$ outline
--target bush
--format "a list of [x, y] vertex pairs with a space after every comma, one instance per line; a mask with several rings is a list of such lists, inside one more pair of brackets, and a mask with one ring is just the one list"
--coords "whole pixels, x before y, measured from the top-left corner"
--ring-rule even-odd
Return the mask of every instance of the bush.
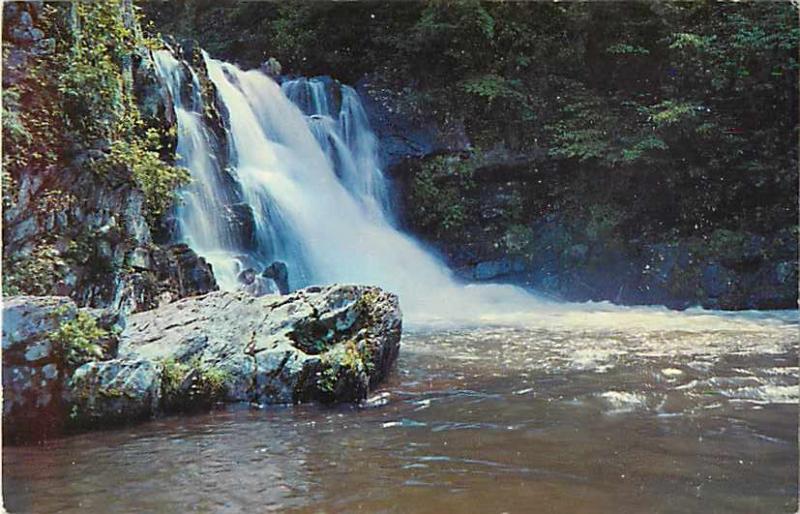
[[471, 202], [465, 195], [474, 188], [473, 173], [480, 159], [478, 152], [465, 158], [458, 156], [438, 156], [423, 164], [415, 174], [412, 184], [410, 203], [413, 207], [411, 223], [417, 228], [438, 238], [455, 237], [465, 229], [469, 216]]
[[65, 363], [70, 367], [76, 367], [88, 361], [104, 358], [103, 348], [98, 342], [110, 335], [108, 331], [99, 327], [95, 318], [85, 312], [79, 311], [74, 319], [62, 322], [57, 330], [51, 334], [50, 339], [62, 352]]

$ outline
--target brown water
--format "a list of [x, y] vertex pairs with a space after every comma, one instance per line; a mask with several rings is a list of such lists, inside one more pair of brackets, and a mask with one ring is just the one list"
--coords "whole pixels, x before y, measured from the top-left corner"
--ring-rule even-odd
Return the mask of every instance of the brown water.
[[798, 406], [797, 327], [766, 327], [762, 330], [628, 333], [606, 331], [491, 329], [405, 334], [397, 371], [366, 408], [301, 406], [258, 409], [234, 408], [188, 417], [171, 417], [125, 429], [81, 434], [36, 446], [4, 448], [3, 489], [6, 507], [10, 512], [160, 512], [343, 512], [486, 513], [797, 512], [798, 487]]

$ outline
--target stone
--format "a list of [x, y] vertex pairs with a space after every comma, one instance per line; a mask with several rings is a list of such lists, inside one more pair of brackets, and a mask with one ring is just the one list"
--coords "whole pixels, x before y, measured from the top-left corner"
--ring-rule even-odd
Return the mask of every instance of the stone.
[[150, 270], [152, 267], [150, 252], [147, 248], [137, 247], [126, 256], [127, 265], [133, 268], [144, 270]]
[[288, 294], [289, 290], [288, 273], [288, 267], [283, 261], [276, 261], [272, 263], [262, 272], [262, 276], [274, 280], [280, 294]]
[[164, 283], [164, 288], [174, 291], [179, 298], [202, 294], [219, 289], [211, 265], [185, 244], [177, 244], [164, 249], [153, 252], [154, 266], [158, 280]]
[[522, 272], [525, 268], [523, 261], [516, 259], [501, 259], [497, 260], [481, 262], [476, 265], [474, 271], [474, 276], [475, 280], [488, 280], [492, 279], [513, 273], [517, 273]]
[[125, 316], [108, 309], [83, 309], [104, 329], [124, 327], [120, 336], [97, 342], [104, 350], [97, 360], [67, 366], [64, 352], [47, 338], [64, 320], [73, 319], [79, 311], [71, 299], [56, 297], [10, 297], [4, 308], [3, 340], [4, 432], [10, 438], [37, 437], [71, 429], [112, 425], [150, 418], [162, 413], [206, 408], [218, 402], [242, 402], [264, 404], [318, 402], [360, 402], [389, 372], [399, 353], [402, 321], [397, 297], [372, 286], [335, 285], [299, 290], [287, 295], [252, 296], [244, 292], [214, 292], [182, 299], [155, 309]]
[[88, 362], [77, 369], [69, 380], [65, 394], [70, 406], [70, 423], [81, 426], [132, 421], [147, 418], [157, 412], [161, 386], [161, 366], [157, 363], [146, 360], [131, 360], [116, 359], [100, 362]]
[[256, 271], [252, 268], [247, 268], [239, 273], [237, 276], [237, 280], [240, 284], [245, 285], [249, 285], [254, 283], [256, 278]]
[[256, 227], [254, 214], [251, 206], [245, 203], [238, 203], [224, 206], [222, 214], [228, 227], [233, 244], [240, 249], [249, 250], [255, 249], [257, 245], [256, 236]]
[[274, 57], [270, 57], [270, 58], [263, 62], [260, 67], [261, 71], [268, 76], [275, 78], [280, 76], [282, 71], [282, 66], [278, 60]]
[[705, 266], [702, 271], [701, 284], [706, 294], [711, 298], [718, 298], [729, 292], [735, 281], [733, 274], [724, 267], [717, 263], [712, 263]]
[[77, 308], [69, 298], [59, 297], [40, 297], [20, 296], [4, 298], [2, 336], [3, 361], [2, 374], [3, 396], [3, 432], [6, 439], [59, 432], [64, 420], [64, 407], [60, 397], [63, 386], [63, 374], [60, 368], [61, 360], [49, 337], [63, 321], [72, 319], [76, 316]]
[[19, 296], [5, 298], [3, 308], [2, 344], [4, 362], [17, 362], [21, 363], [31, 361], [26, 356], [32, 351], [42, 356], [33, 360], [39, 360], [50, 353], [45, 352], [42, 345], [49, 345], [46, 336], [56, 330], [62, 321], [72, 319], [76, 316], [77, 310], [75, 305], [69, 298], [61, 297], [44, 297]]
[[[192, 361], [206, 363], [217, 369], [232, 372], [233, 376], [226, 379], [226, 397], [261, 403], [287, 403], [316, 400], [329, 401], [355, 401], [363, 399], [366, 390], [387, 374], [399, 350], [401, 319], [396, 297], [379, 289], [361, 286], [329, 286], [316, 291], [300, 290], [285, 296], [273, 295], [254, 297], [242, 292], [217, 292], [194, 298], [187, 298], [156, 310], [131, 315], [120, 341], [120, 359], [172, 360], [183, 363]], [[331, 351], [345, 343], [364, 341], [366, 346], [361, 358], [370, 359], [372, 372], [352, 387], [330, 398], [321, 388], [316, 373], [339, 359]]]
[[33, 18], [29, 12], [25, 10], [20, 12], [18, 17], [9, 32], [10, 39], [16, 43], [22, 45], [31, 45], [42, 39], [45, 36], [42, 30], [34, 26]]

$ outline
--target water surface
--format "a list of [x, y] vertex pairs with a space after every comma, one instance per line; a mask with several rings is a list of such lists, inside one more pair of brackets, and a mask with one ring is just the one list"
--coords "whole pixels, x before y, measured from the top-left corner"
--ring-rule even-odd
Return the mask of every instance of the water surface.
[[310, 405], [256, 409], [237, 407], [189, 417], [170, 417], [129, 428], [76, 435], [36, 446], [4, 448], [3, 485], [6, 507], [13, 512], [314, 512], [637, 513], [644, 512], [753, 513], [796, 512], [798, 487], [798, 377], [797, 326], [763, 324], [760, 329], [696, 331], [570, 330], [498, 328], [422, 331], [405, 334], [397, 371], [366, 407], [322, 408]]

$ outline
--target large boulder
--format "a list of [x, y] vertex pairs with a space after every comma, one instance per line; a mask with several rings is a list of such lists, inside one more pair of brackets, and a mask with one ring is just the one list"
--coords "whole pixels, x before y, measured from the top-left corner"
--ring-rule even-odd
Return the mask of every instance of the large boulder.
[[5, 298], [3, 309], [2, 343], [3, 357], [2, 383], [3, 387], [3, 434], [14, 438], [20, 429], [38, 433], [47, 433], [58, 430], [63, 419], [63, 406], [60, 400], [64, 378], [62, 359], [50, 336], [59, 326], [62, 321], [74, 319], [78, 310], [72, 301], [63, 297], [20, 297]]
[[72, 361], [67, 354], [69, 343], [52, 344], [53, 334], [66, 322], [87, 313], [113, 334], [114, 317], [105, 311], [78, 310], [72, 300], [64, 297], [11, 297], [4, 304], [3, 345], [4, 433], [7, 437], [46, 436], [71, 427], [90, 427], [146, 419], [162, 413], [206, 408], [218, 402], [248, 402], [254, 404], [318, 402], [359, 402], [386, 376], [398, 355], [401, 332], [401, 317], [397, 297], [376, 287], [336, 285], [323, 288], [309, 288], [284, 295], [255, 297], [244, 292], [215, 292], [183, 299], [154, 310], [131, 314], [114, 345], [107, 345], [91, 360]]
[[[367, 391], [387, 374], [399, 351], [401, 319], [396, 297], [377, 288], [358, 286], [331, 286], [301, 290], [286, 296], [273, 295], [254, 297], [243, 292], [218, 292], [199, 297], [184, 299], [159, 309], [130, 316], [120, 342], [119, 358], [131, 360], [145, 359], [156, 362], [173, 362], [185, 367], [187, 375], [192, 367], [221, 377], [224, 396], [231, 401], [248, 401], [260, 403], [288, 403], [308, 401], [357, 401], [366, 397]], [[350, 386], [341, 388], [340, 381]]]

